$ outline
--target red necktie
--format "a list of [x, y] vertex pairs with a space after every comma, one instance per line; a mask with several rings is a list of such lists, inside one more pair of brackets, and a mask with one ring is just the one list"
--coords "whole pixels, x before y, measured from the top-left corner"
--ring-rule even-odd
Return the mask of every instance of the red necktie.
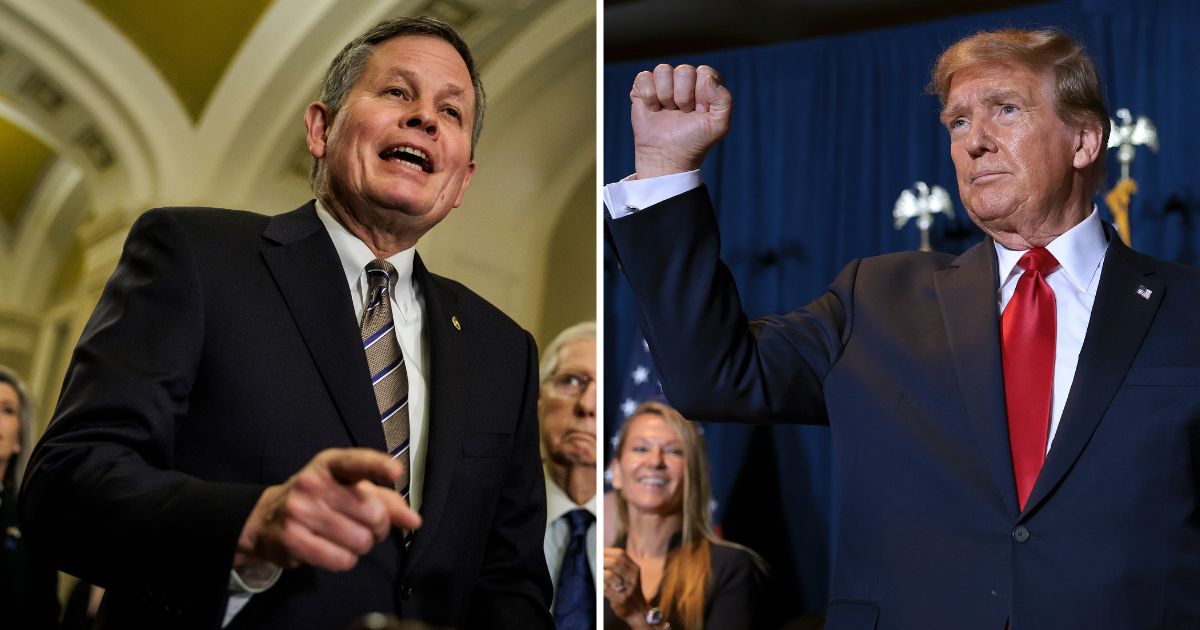
[[1019, 279], [1014, 293], [1001, 317], [1002, 359], [1011, 453], [1020, 509], [1024, 507], [1044, 461], [1048, 437], [1056, 342], [1056, 314], [1054, 293], [1044, 277], [1059, 266], [1058, 261], [1045, 248], [1036, 248], [1025, 253], [1016, 264], [1025, 271]]

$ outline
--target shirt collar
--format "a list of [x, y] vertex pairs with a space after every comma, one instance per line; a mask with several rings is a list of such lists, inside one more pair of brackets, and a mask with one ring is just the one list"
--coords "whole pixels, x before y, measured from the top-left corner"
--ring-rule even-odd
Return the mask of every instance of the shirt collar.
[[[1069, 280], [1079, 291], [1087, 292], [1105, 254], [1108, 244], [1107, 236], [1100, 219], [1097, 208], [1093, 205], [1093, 209], [1087, 218], [1050, 242], [1045, 248], [1058, 260], [1061, 269]], [[997, 256], [999, 280], [1002, 287], [1020, 274], [1016, 267], [1017, 263], [1026, 250], [1010, 250], [994, 241]]]
[[[315, 204], [318, 217], [327, 230], [337, 252], [345, 273], [347, 285], [353, 290], [358, 289], [367, 264], [376, 258], [374, 253], [359, 239], [351, 233], [329, 213], [319, 199]], [[412, 274], [415, 248], [408, 248], [386, 259], [396, 268], [397, 276], [393, 286], [407, 289], [392, 292], [398, 303], [405, 304], [413, 299], [412, 282]]]
[[550, 476], [548, 472], [544, 470], [547, 493], [547, 523], [551, 523], [575, 509], [585, 508], [595, 516], [597, 507], [596, 502], [596, 494], [583, 505], [576, 504], [567, 494]]

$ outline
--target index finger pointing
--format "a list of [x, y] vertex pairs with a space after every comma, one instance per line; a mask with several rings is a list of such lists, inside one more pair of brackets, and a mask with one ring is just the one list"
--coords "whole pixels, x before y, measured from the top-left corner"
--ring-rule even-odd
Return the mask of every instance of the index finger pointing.
[[381, 451], [363, 448], [353, 448], [351, 449], [338, 449], [325, 452], [326, 458], [325, 464], [330, 473], [341, 483], [351, 484], [361, 480], [371, 480], [383, 483], [394, 483], [402, 474], [402, 464]]
[[389, 522], [392, 526], [410, 530], [415, 530], [421, 526], [422, 520], [418, 512], [412, 509], [401, 495], [393, 489], [369, 484], [363, 484], [359, 487], [361, 492], [368, 493], [381, 501], [387, 513]]

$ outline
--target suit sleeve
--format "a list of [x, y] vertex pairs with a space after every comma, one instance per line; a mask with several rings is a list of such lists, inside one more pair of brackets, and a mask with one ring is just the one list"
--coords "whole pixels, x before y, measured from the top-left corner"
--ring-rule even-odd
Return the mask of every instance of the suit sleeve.
[[857, 263], [851, 263], [827, 293], [802, 309], [783, 315], [747, 321], [731, 272], [719, 258], [720, 244], [716, 221], [706, 187], [700, 187], [619, 220], [606, 219], [607, 235], [637, 300], [642, 331], [646, 337], [668, 399], [690, 419], [827, 423], [822, 381], [838, 359], [851, 331], [850, 305]]
[[468, 628], [554, 629], [554, 622], [549, 612], [552, 590], [543, 549], [546, 521], [545, 488], [539, 449], [539, 437], [536, 410], [538, 391], [537, 351], [532, 337], [524, 333], [527, 354], [523, 396], [506, 477], [487, 544], [485, 556], [473, 599], [475, 603]]
[[189, 395], [204, 345], [204, 305], [197, 267], [186, 232], [168, 211], [151, 211], [135, 222], [119, 262], [75, 350], [52, 423], [33, 453], [21, 498], [21, 516], [32, 542], [62, 569], [106, 588], [139, 593], [144, 601], [171, 604], [185, 599], [206, 601], [204, 615], [220, 613], [238, 534], [262, 486], [207, 482], [174, 470], [174, 446], [178, 431], [186, 420]]

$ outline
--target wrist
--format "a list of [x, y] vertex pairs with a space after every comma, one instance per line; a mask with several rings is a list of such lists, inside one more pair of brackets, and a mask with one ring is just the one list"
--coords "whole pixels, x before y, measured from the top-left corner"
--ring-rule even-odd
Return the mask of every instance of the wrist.
[[645, 614], [644, 619], [647, 626], [664, 630], [670, 630], [671, 624], [665, 619], [665, 615], [659, 607], [653, 606], [648, 609]]
[[646, 615], [649, 608], [648, 604], [639, 606], [634, 606], [628, 614], [622, 616], [622, 619], [630, 628], [644, 630], [654, 630], [653, 627], [648, 625], [646, 621]]
[[695, 170], [700, 167], [700, 163], [695, 163], [690, 160], [675, 158], [658, 154], [653, 154], [639, 151], [635, 155], [635, 172], [637, 180], [667, 175], [671, 175]]
[[253, 507], [245, 522], [237, 540], [234, 559], [232, 568], [236, 570], [267, 561], [258, 554], [258, 546], [262, 528], [265, 519], [264, 514], [267, 510], [268, 502], [273, 501], [275, 485], [265, 489]]
[[658, 607], [646, 604], [640, 607], [635, 611], [622, 618], [631, 629], [640, 630], [671, 630], [671, 624], [666, 619], [665, 613]]

